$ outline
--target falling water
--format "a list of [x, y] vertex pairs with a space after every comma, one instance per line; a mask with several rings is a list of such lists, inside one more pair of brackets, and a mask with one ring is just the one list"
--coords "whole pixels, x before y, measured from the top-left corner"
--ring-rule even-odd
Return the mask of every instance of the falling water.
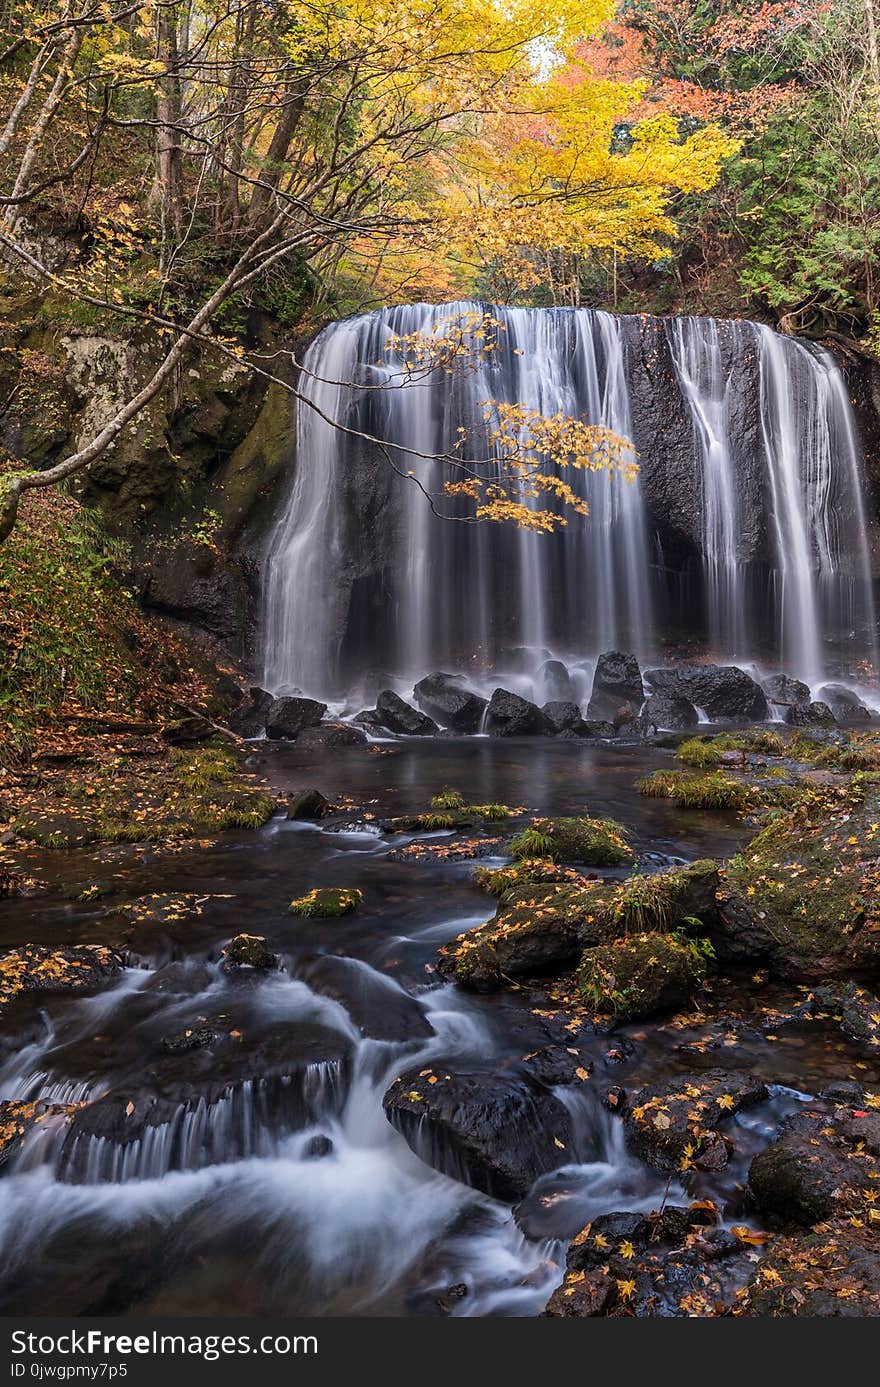
[[[269, 688], [338, 697], [370, 671], [408, 684], [431, 669], [490, 670], [519, 647], [577, 662], [616, 646], [646, 657], [661, 654], [674, 582], [679, 582], [682, 634], [704, 634], [713, 656], [759, 661], [817, 683], [833, 669], [829, 645], [842, 636], [857, 656], [877, 664], [869, 551], [858, 440], [842, 376], [829, 355], [757, 324], [697, 318], [662, 320], [619, 317], [596, 311], [494, 308], [466, 303], [397, 307], [332, 324], [307, 352], [297, 426], [297, 468], [288, 502], [271, 535], [265, 582], [265, 682]], [[609, 428], [637, 449], [638, 479], [585, 471], [565, 474], [590, 509], [553, 535], [469, 522], [467, 501], [433, 502], [450, 472], [440, 458], [453, 447], [460, 427], [477, 441], [495, 402], [516, 403], [550, 416], [558, 411]], [[490, 348], [459, 369], [407, 375], [403, 356], [389, 347], [390, 338], [436, 333], [439, 325], [487, 313], [499, 324]], [[677, 544], [693, 556], [701, 574], [698, 592], [681, 575], [692, 560], [666, 554], [663, 544], [675, 509], [697, 521]], [[671, 463], [661, 435], [680, 420], [685, 468]]]

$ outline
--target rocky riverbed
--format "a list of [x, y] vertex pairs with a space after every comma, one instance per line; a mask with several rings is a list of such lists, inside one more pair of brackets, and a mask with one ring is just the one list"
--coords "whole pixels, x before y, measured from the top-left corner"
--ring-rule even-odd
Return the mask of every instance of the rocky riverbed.
[[[787, 729], [681, 737], [678, 746], [596, 738], [418, 737], [343, 745], [256, 744], [209, 802], [261, 809], [251, 829], [205, 819], [194, 835], [116, 833], [116, 841], [13, 834], [4, 856], [11, 885], [0, 907], [0, 1130], [2, 1169], [0, 1293], [6, 1313], [315, 1313], [488, 1315], [875, 1314], [878, 1308], [876, 1195], [880, 1189], [880, 1016], [874, 876], [880, 827], [873, 733]], [[160, 785], [144, 813], [169, 803]]]

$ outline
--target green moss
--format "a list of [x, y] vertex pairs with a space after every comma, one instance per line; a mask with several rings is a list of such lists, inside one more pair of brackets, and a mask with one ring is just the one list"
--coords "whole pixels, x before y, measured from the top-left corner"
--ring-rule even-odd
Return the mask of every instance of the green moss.
[[749, 797], [749, 792], [746, 786], [719, 773], [712, 773], [702, 777], [684, 777], [674, 787], [672, 797], [679, 808], [690, 809], [741, 810], [746, 807]]
[[680, 937], [647, 932], [585, 950], [578, 971], [578, 987], [587, 1006], [600, 1015], [612, 1016], [619, 1021], [636, 1020], [684, 1005], [705, 978], [707, 969], [706, 957], [698, 944]]
[[626, 830], [615, 821], [580, 817], [534, 819], [533, 824], [512, 840], [510, 847], [513, 857], [522, 859], [545, 857], [554, 860], [592, 866], [614, 866], [625, 865], [634, 861], [634, 855], [626, 840]]
[[681, 744], [677, 753], [677, 759], [686, 765], [701, 769], [705, 769], [718, 766], [722, 761], [722, 749], [713, 744], [710, 740], [702, 738], [690, 738]]
[[718, 867], [712, 860], [704, 859], [685, 867], [657, 873], [632, 875], [616, 889], [611, 899], [610, 918], [617, 932], [625, 934], [665, 931], [687, 919], [698, 924], [707, 922], [716, 911], [715, 895], [719, 882]]
[[306, 917], [327, 918], [338, 918], [356, 911], [363, 898], [363, 893], [357, 888], [315, 888], [301, 897], [291, 901], [289, 907], [290, 913]]
[[638, 790], [641, 795], [648, 797], [671, 798], [677, 785], [686, 777], [686, 772], [665, 769], [656, 771], [640, 780], [638, 784]]

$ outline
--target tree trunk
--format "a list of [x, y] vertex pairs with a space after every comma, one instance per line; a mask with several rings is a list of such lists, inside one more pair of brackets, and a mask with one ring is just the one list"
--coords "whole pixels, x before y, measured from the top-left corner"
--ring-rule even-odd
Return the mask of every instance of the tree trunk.
[[183, 232], [183, 172], [180, 133], [182, 106], [176, 13], [163, 6], [158, 12], [158, 53], [166, 73], [160, 80], [156, 103], [157, 134], [155, 175], [149, 204], [162, 221], [164, 237], [170, 233], [177, 241]]
[[286, 158], [305, 106], [305, 90], [295, 91], [288, 89], [286, 100], [271, 140], [260, 174], [260, 182], [254, 186], [248, 213], [248, 221], [252, 228], [258, 227], [280, 183]]

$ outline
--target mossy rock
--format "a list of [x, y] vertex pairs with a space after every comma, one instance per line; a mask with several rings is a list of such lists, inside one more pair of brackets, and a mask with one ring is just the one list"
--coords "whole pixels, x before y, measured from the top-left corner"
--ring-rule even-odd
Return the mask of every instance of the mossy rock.
[[609, 867], [627, 865], [636, 859], [626, 839], [626, 830], [614, 820], [597, 819], [585, 817], [540, 818], [533, 820], [532, 824], [510, 842], [511, 855], [519, 859], [545, 857], [557, 862], [567, 862], [590, 866]]
[[794, 808], [777, 812], [763, 830], [728, 864], [720, 897], [720, 928], [709, 932], [722, 961], [765, 961], [779, 976], [806, 981], [834, 978], [880, 978], [880, 873], [876, 867], [880, 848], [880, 802], [874, 789], [859, 803], [854, 802], [864, 790], [835, 787], [807, 796]]
[[363, 893], [357, 888], [315, 888], [301, 897], [290, 901], [289, 911], [293, 914], [306, 917], [325, 918], [338, 918], [356, 911], [363, 898]]
[[561, 866], [549, 859], [543, 858], [526, 858], [509, 866], [495, 869], [482, 867], [476, 869], [473, 877], [474, 883], [492, 895], [502, 898], [524, 886], [562, 883], [568, 881], [578, 882], [582, 880], [574, 869]]
[[495, 916], [477, 929], [463, 934], [438, 951], [438, 971], [471, 990], [487, 991], [500, 987], [506, 978], [560, 968], [572, 962], [587, 942], [597, 942], [607, 925], [613, 884], [600, 881], [573, 883], [522, 884], [504, 897]]
[[586, 950], [578, 970], [578, 983], [581, 994], [588, 1006], [599, 1015], [613, 1016], [618, 1021], [636, 1020], [669, 1011], [685, 1005], [705, 978], [708, 962], [695, 943], [672, 936], [652, 932], [620, 939]]
[[501, 986], [506, 978], [562, 968], [571, 963], [584, 948], [612, 941], [633, 929], [701, 928], [717, 917], [718, 865], [704, 859], [684, 868], [643, 876], [635, 876], [621, 882], [585, 879], [570, 871], [562, 882], [521, 880], [508, 884], [517, 867], [487, 874], [509, 888], [502, 895], [496, 915], [483, 925], [458, 937], [439, 951], [438, 971], [471, 989], [484, 991]]

